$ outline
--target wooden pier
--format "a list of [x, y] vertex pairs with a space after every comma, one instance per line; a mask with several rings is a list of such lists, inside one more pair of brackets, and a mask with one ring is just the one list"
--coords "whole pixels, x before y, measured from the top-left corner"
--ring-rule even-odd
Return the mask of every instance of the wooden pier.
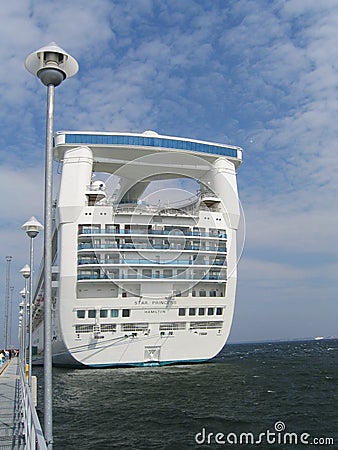
[[0, 450], [20, 450], [25, 448], [24, 427], [21, 402], [20, 378], [19, 373], [18, 358], [13, 358], [2, 367], [0, 367], [0, 446]]

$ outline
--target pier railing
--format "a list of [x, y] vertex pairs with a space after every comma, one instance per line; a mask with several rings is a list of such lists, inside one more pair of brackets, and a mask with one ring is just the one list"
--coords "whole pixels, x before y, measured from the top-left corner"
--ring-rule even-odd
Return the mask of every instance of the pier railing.
[[47, 447], [45, 439], [35, 407], [31, 391], [28, 385], [25, 372], [22, 361], [19, 361], [19, 372], [21, 393], [22, 411], [24, 428], [25, 440], [25, 450], [47, 450]]

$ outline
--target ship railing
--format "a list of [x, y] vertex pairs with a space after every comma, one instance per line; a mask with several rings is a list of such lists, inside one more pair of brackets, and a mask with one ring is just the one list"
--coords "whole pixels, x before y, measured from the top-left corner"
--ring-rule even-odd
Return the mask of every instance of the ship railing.
[[19, 373], [21, 397], [21, 405], [23, 418], [25, 439], [25, 450], [47, 450], [46, 442], [40, 422], [38, 417], [30, 387], [28, 385], [23, 363], [21, 359], [18, 365], [19, 369]]
[[148, 207], [141, 205], [134, 206], [129, 204], [123, 205], [123, 204], [114, 208], [114, 214], [136, 214], [140, 213], [156, 215], [169, 216], [182, 216], [193, 215], [197, 216], [199, 212], [199, 207], [194, 204], [188, 205], [184, 207], [173, 207], [162, 205], [154, 207]]
[[124, 249], [159, 250], [178, 250], [182, 251], [185, 250], [202, 251], [225, 252], [227, 251], [226, 247], [212, 247], [208, 246], [204, 247], [200, 246], [191, 246], [187, 245], [183, 247], [182, 245], [155, 245], [147, 245], [134, 243], [118, 244], [106, 244], [102, 243], [98, 244], [94, 243], [79, 243], [78, 250], [87, 249], [117, 249], [115, 250]]
[[89, 228], [84, 228], [78, 232], [80, 235], [97, 234], [114, 234], [121, 235], [125, 234], [127, 235], [134, 234], [153, 235], [170, 236], [170, 238], [185, 236], [208, 237], [224, 239], [227, 237], [226, 233], [203, 232], [201, 231], [191, 231], [183, 230], [176, 228], [165, 230], [160, 230], [152, 229], [154, 230], [142, 229], [133, 229], [129, 230], [127, 229], [121, 230], [111, 229]]
[[217, 276], [219, 275], [197, 275], [185, 274], [171, 275], [155, 274], [152, 276], [148, 276], [140, 274], [134, 274], [130, 275], [126, 274], [103, 274], [93, 273], [91, 274], [78, 274], [77, 278], [78, 281], [85, 280], [123, 280], [127, 279], [129, 280], [138, 279], [146, 280], [157, 279], [192, 280], [213, 280], [215, 281], [226, 282], [225, 275]]
[[215, 200], [219, 200], [219, 196], [211, 190], [209, 189], [205, 189], [207, 190], [203, 190], [200, 192], [200, 196], [201, 200], [202, 200], [206, 198], [214, 198]]
[[[153, 213], [159, 212], [162, 213], [164, 212], [170, 214], [177, 214], [178, 210], [184, 214], [186, 209], [190, 209], [193, 208], [197, 210], [199, 205], [200, 199], [200, 194], [199, 190], [196, 194], [192, 194], [190, 197], [172, 202], [167, 201], [167, 202], [160, 201], [156, 204], [151, 204], [144, 201], [133, 202], [129, 202], [114, 204], [114, 208], [117, 212], [122, 211], [134, 212], [143, 211]], [[116, 202], [116, 197], [113, 195], [111, 198], [112, 201]]]
[[208, 261], [202, 260], [162, 260], [140, 259], [123, 259], [119, 260], [105, 259], [93, 259], [78, 259], [78, 265], [94, 265], [98, 264], [103, 265], [115, 264], [119, 265], [123, 264], [127, 264], [131, 265], [138, 264], [145, 265], [143, 264], [158, 265], [201, 265], [224, 265], [227, 261], [219, 260]]
[[222, 209], [221, 205], [216, 203], [217, 204], [212, 205], [212, 207], [211, 207], [207, 205], [202, 202], [201, 202], [199, 207], [200, 211], [208, 211], [212, 210], [214, 212], [221, 212], [222, 210]]

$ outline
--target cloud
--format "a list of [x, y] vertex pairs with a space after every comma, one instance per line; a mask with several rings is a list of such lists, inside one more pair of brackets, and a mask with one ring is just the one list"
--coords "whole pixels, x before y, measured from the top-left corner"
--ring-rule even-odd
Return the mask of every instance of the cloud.
[[2, 224], [19, 220], [27, 216], [27, 221], [30, 216], [40, 214], [43, 208], [43, 191], [44, 179], [42, 167], [36, 168], [17, 168], [5, 166], [0, 166], [0, 192], [5, 194], [1, 196]]
[[[25, 70], [23, 62], [29, 53], [53, 40], [79, 60], [80, 72], [55, 90], [55, 129], [70, 129], [140, 131], [153, 129], [161, 133], [240, 145], [244, 148], [244, 162], [238, 173], [238, 181], [246, 218], [247, 234], [242, 273], [239, 279], [239, 300], [253, 296], [247, 286], [255, 283], [253, 304], [257, 304], [257, 319], [268, 310], [269, 293], [280, 291], [280, 298], [291, 295], [293, 288], [299, 306], [314, 311], [316, 303], [314, 292], [329, 302], [336, 287], [334, 277], [338, 225], [334, 206], [338, 195], [337, 177], [338, 167], [336, 126], [338, 118], [336, 83], [338, 76], [336, 33], [338, 22], [338, 4], [331, 0], [301, 2], [292, 0], [286, 2], [241, 0], [234, 2], [140, 0], [136, 1], [94, 0], [85, 4], [80, 0], [22, 2], [14, 0], [1, 6], [0, 58], [4, 62], [0, 68], [1, 119], [0, 144], [0, 186], [3, 191], [1, 229], [4, 255], [13, 253], [21, 264], [20, 246], [25, 244], [25, 237], [15, 238], [19, 226], [34, 213], [41, 219], [45, 123], [45, 87]], [[252, 329], [252, 336], [274, 336], [274, 329], [266, 325]], [[318, 313], [318, 321], [331, 323], [332, 304]], [[321, 289], [313, 284], [311, 280], [317, 280]], [[283, 287], [285, 277], [291, 283]], [[251, 310], [246, 299], [243, 304]]]

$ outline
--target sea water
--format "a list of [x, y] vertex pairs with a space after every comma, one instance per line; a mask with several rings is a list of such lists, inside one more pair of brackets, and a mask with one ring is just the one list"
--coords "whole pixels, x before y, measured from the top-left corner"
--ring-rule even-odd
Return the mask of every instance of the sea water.
[[[215, 359], [207, 363], [159, 367], [95, 369], [78, 370], [53, 368], [54, 450], [112, 450], [149, 450], [153, 449], [178, 450], [216, 448], [241, 449], [251, 448], [272, 449], [314, 448], [327, 449], [338, 448], [338, 340], [333, 340], [227, 345]], [[39, 410], [43, 408], [42, 397], [43, 377], [41, 368], [35, 368], [39, 383]]]

